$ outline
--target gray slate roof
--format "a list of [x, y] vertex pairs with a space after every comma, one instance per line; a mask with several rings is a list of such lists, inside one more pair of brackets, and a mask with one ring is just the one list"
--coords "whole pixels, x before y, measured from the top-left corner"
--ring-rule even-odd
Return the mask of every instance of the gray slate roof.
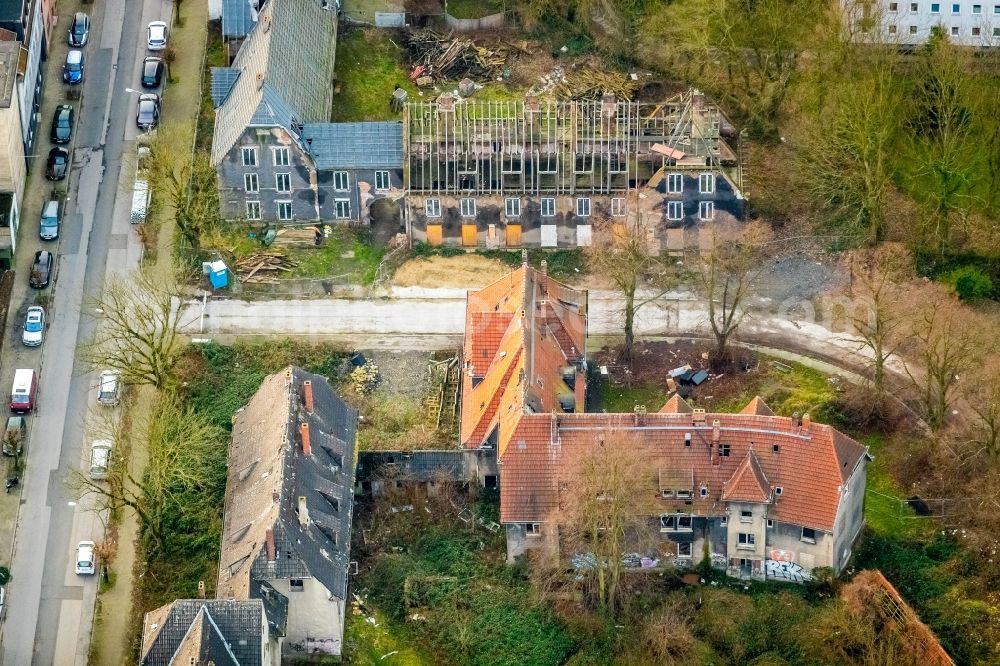
[[242, 38], [246, 36], [254, 25], [253, 15], [255, 10], [251, 3], [256, 4], [255, 0], [222, 0], [222, 34], [224, 38]]
[[218, 165], [246, 129], [253, 126], [280, 126], [295, 133], [302, 123], [327, 121], [331, 115], [337, 22], [334, 2], [327, 5], [332, 9], [324, 9], [318, 0], [268, 0], [262, 9], [258, 20], [241, 46], [231, 67], [239, 76], [217, 109], [212, 151], [212, 162]]
[[218, 666], [261, 666], [263, 657], [261, 650], [264, 606], [259, 600], [218, 600], [193, 599], [176, 601], [147, 614], [144, 622], [143, 645], [140, 666], [188, 666], [192, 657], [199, 663], [214, 663]]
[[311, 123], [303, 125], [302, 138], [316, 164], [317, 169], [358, 168], [403, 168], [403, 127], [401, 122], [352, 122], [348, 123]]
[[[353, 501], [354, 453], [357, 412], [342, 400], [324, 378], [296, 367], [266, 378], [248, 405], [235, 416], [230, 450], [219, 584], [219, 597], [246, 598], [255, 592], [255, 581], [314, 577], [338, 598], [346, 599]], [[303, 406], [302, 387], [305, 380], [313, 382], [314, 412], [309, 414]], [[301, 443], [300, 424], [309, 423], [311, 453], [306, 456]], [[268, 529], [272, 531], [278, 557], [269, 562], [266, 543]], [[304, 525], [299, 519], [299, 498], [305, 498], [309, 521]]]
[[211, 93], [213, 101], [213, 105], [217, 108], [223, 104], [228, 96], [233, 86], [240, 77], [240, 71], [229, 67], [211, 67]]

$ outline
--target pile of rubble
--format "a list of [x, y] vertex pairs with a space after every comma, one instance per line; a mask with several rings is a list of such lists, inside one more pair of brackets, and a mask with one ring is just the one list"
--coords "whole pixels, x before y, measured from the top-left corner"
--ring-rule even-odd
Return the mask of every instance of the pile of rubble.
[[413, 66], [410, 77], [418, 86], [425, 86], [438, 82], [468, 78], [475, 80], [492, 80], [501, 76], [512, 57], [512, 48], [504, 44], [496, 44], [489, 47], [477, 45], [473, 40], [442, 35], [431, 30], [410, 32], [408, 47], [411, 62]]
[[260, 252], [248, 256], [236, 262], [235, 271], [241, 281], [245, 283], [261, 283], [278, 284], [277, 274], [281, 272], [290, 272], [295, 265], [293, 261], [279, 252]]
[[537, 83], [533, 85], [529, 93], [537, 95], [547, 95], [566, 100], [595, 100], [607, 93], [613, 94], [619, 99], [632, 99], [639, 86], [638, 75], [602, 70], [590, 65], [576, 66], [565, 66], [559, 65], [540, 77]]

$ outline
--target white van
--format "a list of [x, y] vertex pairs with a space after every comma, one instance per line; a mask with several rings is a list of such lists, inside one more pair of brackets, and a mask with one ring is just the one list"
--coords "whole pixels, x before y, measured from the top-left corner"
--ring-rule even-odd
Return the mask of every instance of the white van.
[[113, 406], [118, 404], [120, 397], [120, 372], [112, 370], [106, 370], [101, 372], [99, 381], [97, 402], [104, 406]]
[[90, 473], [90, 478], [94, 480], [103, 480], [107, 478], [111, 460], [112, 442], [107, 440], [97, 440], [92, 443]]

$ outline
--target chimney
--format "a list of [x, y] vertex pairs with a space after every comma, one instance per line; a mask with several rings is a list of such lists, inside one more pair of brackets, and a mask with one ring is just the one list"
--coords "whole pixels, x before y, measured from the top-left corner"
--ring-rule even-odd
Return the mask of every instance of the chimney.
[[304, 381], [302, 386], [304, 403], [307, 413], [312, 414], [314, 411], [313, 388], [310, 380]]
[[274, 562], [277, 558], [276, 546], [274, 534], [272, 529], [267, 529], [265, 536], [265, 547], [267, 559], [268, 562]]
[[297, 510], [300, 526], [304, 528], [309, 526], [310, 522], [307, 504], [307, 498], [304, 496], [298, 496]]
[[800, 412], [796, 411], [791, 415], [792, 425], [796, 427], [801, 427], [802, 423], [802, 418]]
[[551, 412], [550, 435], [550, 446], [561, 446], [561, 438], [559, 432], [559, 423], [558, 418], [555, 412]]
[[547, 271], [548, 267], [546, 258], [541, 261], [541, 272], [543, 276], [547, 276]]
[[197, 599], [206, 599], [206, 590], [204, 581], [199, 581], [197, 588]]
[[527, 267], [528, 263], [528, 253], [527, 249], [522, 249], [522, 265]]
[[634, 421], [636, 427], [642, 427], [646, 425], [646, 419], [647, 409], [645, 405], [634, 405]]
[[704, 424], [706, 421], [706, 414], [705, 409], [701, 408], [694, 408], [692, 414], [692, 423], [695, 425], [700, 424]]
[[693, 89], [691, 97], [692, 105], [695, 110], [702, 111], [706, 108], [706, 99], [704, 93], [697, 89]]
[[302, 442], [302, 448], [304, 455], [308, 456], [311, 455], [311, 447], [309, 425], [308, 423], [304, 422], [300, 425], [300, 430]]
[[712, 426], [713, 430], [712, 435], [713, 443], [718, 444], [721, 440], [721, 423], [719, 419], [714, 419]]
[[809, 414], [805, 413], [802, 417], [801, 422], [801, 426], [804, 430], [809, 431], [811, 427], [811, 418]]

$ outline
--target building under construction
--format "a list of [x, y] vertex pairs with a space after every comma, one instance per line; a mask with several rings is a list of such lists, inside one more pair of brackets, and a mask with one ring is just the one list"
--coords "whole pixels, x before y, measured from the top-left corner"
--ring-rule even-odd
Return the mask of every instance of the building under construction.
[[415, 241], [473, 247], [574, 247], [589, 244], [595, 227], [614, 218], [641, 219], [660, 249], [680, 249], [691, 242], [690, 235], [709, 222], [743, 217], [738, 154], [725, 140], [736, 134], [724, 115], [697, 90], [690, 90], [660, 104], [623, 101], [607, 94], [601, 100], [547, 101], [529, 95], [522, 101], [480, 101], [444, 95], [434, 101], [406, 105], [405, 172], [410, 230]]

